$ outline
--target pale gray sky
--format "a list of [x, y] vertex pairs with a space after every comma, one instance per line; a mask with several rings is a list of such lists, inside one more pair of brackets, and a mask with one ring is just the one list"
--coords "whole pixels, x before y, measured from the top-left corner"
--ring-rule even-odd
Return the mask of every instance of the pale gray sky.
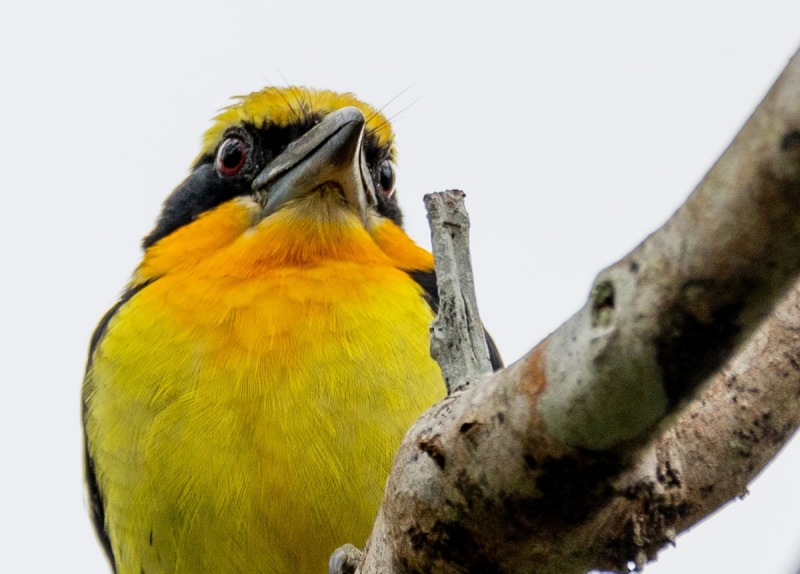
[[[209, 120], [230, 96], [285, 82], [352, 92], [378, 107], [407, 90], [384, 110], [394, 121], [400, 155], [399, 187], [409, 231], [421, 244], [429, 244], [421, 194], [453, 186], [466, 190], [473, 221], [473, 255], [482, 314], [508, 362], [520, 356], [581, 306], [596, 272], [628, 251], [674, 211], [736, 132], [792, 53], [800, 46], [800, 4], [797, 0], [746, 2], [518, 2], [231, 2], [219, 1], [110, 3], [78, 0], [18, 3], [0, 9], [3, 206], [2, 358], [2, 535], [1, 572], [108, 572], [91, 531], [82, 494], [79, 391], [88, 339], [97, 320], [112, 303], [139, 259], [139, 239], [149, 231], [163, 198], [183, 178]], [[795, 441], [752, 487], [751, 494], [682, 537], [646, 574], [727, 572], [737, 574], [793, 572], [800, 554], [800, 489], [800, 443]]]

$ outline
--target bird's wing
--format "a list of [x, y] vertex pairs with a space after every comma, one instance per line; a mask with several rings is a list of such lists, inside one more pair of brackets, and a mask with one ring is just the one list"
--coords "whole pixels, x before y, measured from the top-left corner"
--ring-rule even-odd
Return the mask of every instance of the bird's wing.
[[[86, 404], [84, 396], [82, 403], [82, 415], [84, 427], [84, 470], [92, 522], [98, 538], [108, 557], [114, 572], [116, 572], [116, 566], [109, 537], [105, 527], [105, 517], [102, 494], [97, 481], [94, 465], [94, 461], [89, 452], [88, 439], [86, 435]], [[148, 281], [133, 286], [126, 289], [119, 299], [104, 315], [99, 322], [92, 335], [90, 342], [85, 378], [89, 377], [93, 361], [94, 352], [102, 340], [106, 332], [110, 321], [123, 306], [152, 281]]]
[[[409, 275], [423, 288], [426, 300], [434, 313], [438, 313], [439, 299], [437, 281], [435, 271], [415, 271], [409, 272]], [[492, 338], [484, 327], [484, 333], [489, 352], [491, 365], [494, 371], [501, 369], [504, 365], [498, 349]]]

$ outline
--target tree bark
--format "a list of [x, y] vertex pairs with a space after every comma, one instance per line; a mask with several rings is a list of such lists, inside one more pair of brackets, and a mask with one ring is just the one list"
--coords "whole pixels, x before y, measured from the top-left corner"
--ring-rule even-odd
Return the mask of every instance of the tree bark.
[[[486, 378], [483, 370], [442, 364], [451, 394], [421, 417], [407, 435], [396, 458], [382, 507], [356, 572], [363, 574], [427, 572], [584, 572], [594, 569], [627, 571], [630, 564], [641, 566], [679, 533], [738, 495], [800, 425], [800, 59], [798, 52], [724, 154], [674, 216], [623, 259], [599, 274], [585, 307], [518, 362]], [[434, 247], [442, 299], [457, 301], [464, 325], [450, 341], [482, 341], [476, 309], [441, 252], [453, 228], [434, 224]], [[457, 357], [478, 357], [459, 343]], [[458, 204], [457, 197], [449, 194], [436, 205]]]

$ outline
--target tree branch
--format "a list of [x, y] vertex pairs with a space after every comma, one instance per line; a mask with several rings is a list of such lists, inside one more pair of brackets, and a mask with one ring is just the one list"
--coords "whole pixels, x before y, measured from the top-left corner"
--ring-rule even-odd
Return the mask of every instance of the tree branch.
[[445, 192], [425, 195], [424, 200], [432, 233], [433, 252], [436, 260], [437, 280], [439, 295], [439, 311], [430, 328], [431, 338], [431, 355], [439, 363], [449, 394], [492, 373], [487, 344], [478, 312], [469, 248], [469, 220], [464, 203], [464, 193], [456, 189]]
[[800, 54], [796, 55], [736, 138], [686, 202], [667, 223], [621, 261], [600, 273], [585, 307], [517, 363], [475, 385], [458, 389], [421, 417], [407, 435], [395, 461], [386, 496], [359, 568], [360, 573], [459, 572], [583, 572], [595, 568], [625, 571], [629, 560], [641, 565], [681, 531], [744, 491], [747, 483], [800, 424], [800, 284], [796, 283], [800, 268]]

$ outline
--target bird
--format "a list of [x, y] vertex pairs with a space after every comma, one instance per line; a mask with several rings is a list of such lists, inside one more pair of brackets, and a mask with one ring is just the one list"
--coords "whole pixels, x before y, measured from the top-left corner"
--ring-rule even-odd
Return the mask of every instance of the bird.
[[[82, 394], [85, 475], [91, 519], [114, 572], [121, 574], [200, 573], [322, 573], [337, 546], [365, 543], [380, 503], [394, 453], [406, 431], [424, 411], [445, 395], [442, 374], [429, 352], [429, 326], [438, 305], [433, 258], [404, 232], [395, 186], [395, 137], [386, 115], [349, 93], [290, 86], [268, 88], [237, 98], [214, 118], [188, 175], [165, 200], [153, 230], [142, 240], [143, 257], [117, 302], [101, 319], [91, 338]], [[487, 336], [495, 368], [502, 364], [493, 341]]]

